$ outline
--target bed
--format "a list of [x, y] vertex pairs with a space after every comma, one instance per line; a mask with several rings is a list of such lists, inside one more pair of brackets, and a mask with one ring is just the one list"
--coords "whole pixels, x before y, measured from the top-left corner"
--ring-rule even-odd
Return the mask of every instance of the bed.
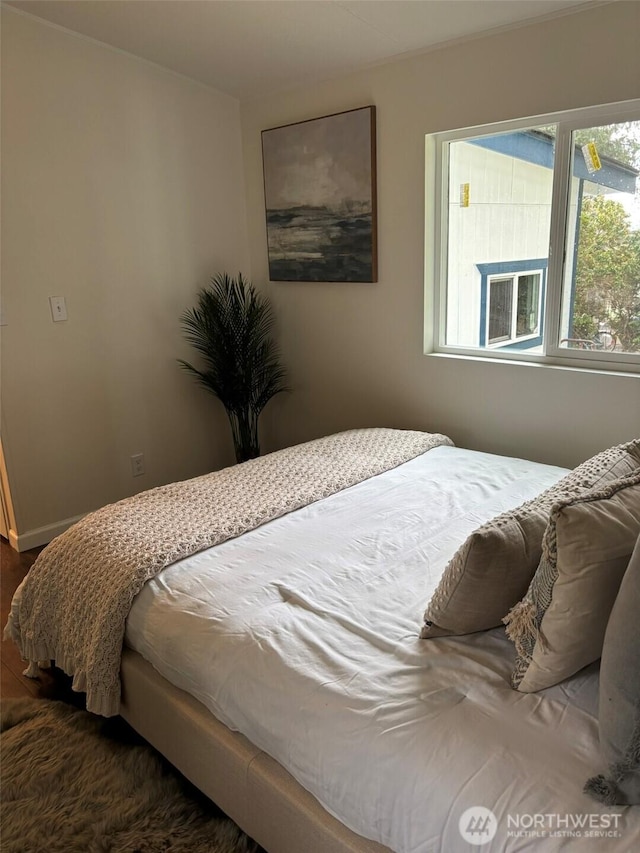
[[[482, 524], [554, 487], [568, 473], [565, 469], [457, 448], [447, 439], [399, 463], [220, 542], [174, 560], [145, 581], [127, 613], [120, 667], [122, 716], [270, 853], [418, 853], [467, 851], [480, 842], [487, 851], [551, 851], [584, 848], [587, 830], [571, 816], [589, 816], [593, 848], [627, 852], [640, 844], [639, 807], [604, 807], [581, 792], [586, 779], [598, 771], [598, 662], [546, 690], [526, 694], [510, 687], [515, 652], [502, 626], [458, 636], [420, 639], [422, 614], [459, 545]], [[20, 589], [12, 606], [13, 636], [19, 633]], [[386, 431], [392, 439], [406, 431]]]

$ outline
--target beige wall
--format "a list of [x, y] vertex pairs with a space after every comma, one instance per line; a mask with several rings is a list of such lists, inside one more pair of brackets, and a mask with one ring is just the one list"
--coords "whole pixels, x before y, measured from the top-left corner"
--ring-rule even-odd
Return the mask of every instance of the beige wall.
[[[293, 392], [268, 404], [263, 431], [267, 449], [351, 426], [378, 424], [445, 431], [460, 445], [572, 465], [601, 448], [640, 433], [640, 379], [423, 356], [423, 279], [424, 133], [640, 96], [639, 3], [617, 3], [542, 24], [461, 44], [244, 106], [240, 133], [239, 105], [233, 99], [131, 57], [2, 8], [2, 437], [19, 538], [25, 547], [47, 540], [69, 520], [102, 504], [162, 482], [188, 477], [233, 461], [225, 413], [176, 367], [176, 358], [189, 356], [177, 318], [214, 271], [243, 269], [258, 283], [267, 281], [260, 129], [372, 103], [378, 106], [378, 162], [380, 281], [375, 285], [270, 284]], [[70, 320], [52, 324], [48, 296], [65, 295]], [[145, 454], [147, 474], [133, 480], [128, 457], [141, 450]]]
[[[48, 539], [65, 520], [144, 488], [194, 475], [232, 461], [231, 440], [223, 410], [177, 367], [176, 359], [192, 355], [181, 336], [179, 314], [194, 302], [195, 293], [217, 270], [248, 270], [239, 109], [234, 99], [133, 58], [4, 8], [2, 12], [2, 283], [2, 437], [20, 540], [26, 547]], [[48, 296], [65, 296], [69, 321], [52, 323]], [[144, 451], [147, 474], [132, 479], [130, 454]]]
[[379, 283], [371, 284], [270, 283], [280, 323], [284, 356], [291, 373], [292, 395], [275, 400], [265, 412], [270, 446], [282, 445], [343, 428], [364, 425], [415, 427], [448, 433], [458, 445], [571, 466], [604, 447], [640, 434], [640, 378], [423, 356], [423, 309], [424, 137], [426, 133], [640, 97], [640, 3], [618, 3], [468, 42], [243, 106], [242, 113], [249, 236], [254, 280], [268, 280], [260, 140], [261, 129], [371, 104], [377, 105], [378, 137]]

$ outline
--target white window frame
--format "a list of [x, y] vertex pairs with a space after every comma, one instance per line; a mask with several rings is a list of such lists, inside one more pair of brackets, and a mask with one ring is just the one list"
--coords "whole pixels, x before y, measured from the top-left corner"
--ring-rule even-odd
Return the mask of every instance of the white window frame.
[[[515, 272], [496, 273], [487, 277], [487, 303], [485, 337], [487, 348], [500, 347], [510, 344], [532, 340], [540, 336], [541, 314], [541, 305], [543, 285], [543, 272], [540, 268]], [[511, 333], [509, 337], [499, 339], [493, 342], [489, 338], [491, 289], [493, 283], [508, 280], [513, 281], [512, 300]], [[539, 276], [537, 307], [537, 331], [518, 336], [516, 332], [517, 318], [517, 307], [519, 284], [519, 279], [528, 276]]]
[[[573, 165], [572, 131], [586, 127], [640, 120], [640, 99], [563, 112], [427, 135], [425, 149], [426, 162], [425, 179], [425, 352], [483, 359], [516, 361], [561, 366], [634, 373], [640, 373], [640, 354], [572, 349], [560, 346], [560, 331], [570, 187]], [[550, 124], [557, 125], [552, 192], [552, 206], [544, 307], [542, 352], [534, 353], [518, 350], [503, 351], [496, 345], [481, 347], [465, 347], [448, 345], [445, 341], [447, 285], [449, 172], [448, 156], [449, 143], [482, 136], [497, 135], [519, 130], [532, 129]]]

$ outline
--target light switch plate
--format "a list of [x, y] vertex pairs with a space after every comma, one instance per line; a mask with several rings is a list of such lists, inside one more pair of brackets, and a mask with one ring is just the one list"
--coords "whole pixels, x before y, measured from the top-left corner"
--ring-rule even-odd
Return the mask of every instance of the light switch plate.
[[65, 298], [62, 296], [51, 296], [49, 298], [53, 322], [65, 321], [68, 319]]

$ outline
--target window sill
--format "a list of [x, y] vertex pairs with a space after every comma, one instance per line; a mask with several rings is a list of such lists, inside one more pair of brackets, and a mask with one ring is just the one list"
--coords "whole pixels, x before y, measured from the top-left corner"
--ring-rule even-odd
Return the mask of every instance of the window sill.
[[610, 375], [627, 378], [640, 379], [640, 365], [611, 363], [606, 365], [600, 362], [584, 360], [577, 364], [574, 360], [555, 359], [549, 356], [543, 361], [470, 354], [438, 351], [423, 353], [428, 358], [474, 362], [494, 365], [498, 364], [531, 368], [559, 370], [582, 374], [587, 373], [603, 375]]

